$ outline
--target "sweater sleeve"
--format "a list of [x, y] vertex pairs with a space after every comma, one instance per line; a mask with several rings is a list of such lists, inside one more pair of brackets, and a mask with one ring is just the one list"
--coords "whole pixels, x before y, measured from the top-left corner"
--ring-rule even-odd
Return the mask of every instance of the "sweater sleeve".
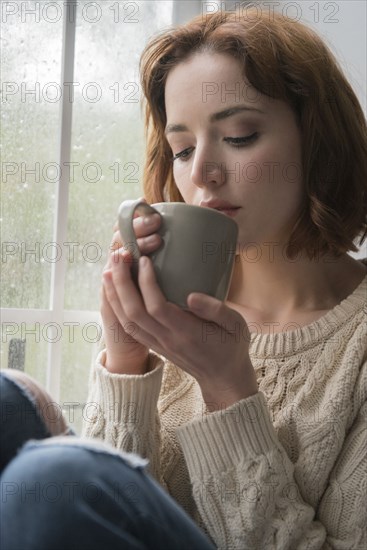
[[97, 357], [96, 363], [92, 369], [89, 385], [89, 393], [83, 421], [83, 436], [102, 439], [117, 448], [125, 452], [132, 452], [149, 460], [148, 471], [160, 481], [160, 422], [157, 408], [157, 404], [162, 382], [163, 362], [160, 356], [150, 352], [148, 371], [145, 375], [130, 375], [111, 373], [104, 367], [105, 357], [104, 349]]
[[[210, 536], [220, 550], [252, 548], [266, 549], [270, 548], [286, 550], [366, 548], [365, 498], [362, 494], [361, 480], [365, 479], [366, 465], [365, 443], [366, 439], [365, 408], [361, 413], [351, 430], [330, 479], [330, 483], [317, 511], [303, 500], [294, 477], [294, 466], [280, 442], [272, 424], [264, 394], [260, 392], [243, 400], [222, 411], [216, 411], [199, 420], [195, 420], [177, 429], [177, 436], [183, 451], [191, 479], [194, 499]], [[340, 502], [336, 510], [334, 501]], [[348, 508], [343, 509], [341, 502]], [[343, 492], [343, 499], [338, 498]]]

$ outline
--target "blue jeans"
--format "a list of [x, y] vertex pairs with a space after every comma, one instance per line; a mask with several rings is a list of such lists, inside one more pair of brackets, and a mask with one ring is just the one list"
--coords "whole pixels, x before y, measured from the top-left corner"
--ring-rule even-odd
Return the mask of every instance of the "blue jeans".
[[134, 455], [122, 453], [104, 443], [71, 436], [61, 436], [51, 437], [37, 410], [32, 398], [22, 386], [0, 373], [1, 409], [0, 433], [1, 477], [1, 514], [0, 547], [4, 550], [127, 550], [132, 549], [203, 550], [215, 548], [211, 542], [193, 521], [144, 469], [146, 461]]

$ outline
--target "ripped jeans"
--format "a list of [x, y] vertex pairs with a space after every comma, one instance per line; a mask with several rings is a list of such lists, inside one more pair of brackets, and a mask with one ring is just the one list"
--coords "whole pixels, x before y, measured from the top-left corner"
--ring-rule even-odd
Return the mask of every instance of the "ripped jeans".
[[67, 428], [56, 437], [38, 413], [34, 396], [24, 384], [4, 372], [0, 372], [1, 412], [0, 425], [1, 497], [0, 513], [1, 517], [0, 546], [2, 550], [141, 550], [149, 549], [176, 550], [211, 550], [215, 548], [208, 538], [193, 521], [150, 475], [145, 472], [146, 460], [132, 454], [123, 453], [101, 442], [78, 438]]

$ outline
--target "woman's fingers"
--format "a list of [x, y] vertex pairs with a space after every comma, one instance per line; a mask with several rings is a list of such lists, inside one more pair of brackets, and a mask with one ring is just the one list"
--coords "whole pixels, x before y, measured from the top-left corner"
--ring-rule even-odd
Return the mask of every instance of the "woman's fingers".
[[[167, 302], [157, 283], [152, 263], [148, 257], [141, 257], [139, 268], [139, 289], [131, 277], [131, 271], [132, 258], [128, 251], [122, 249], [115, 252], [115, 257], [112, 261], [111, 271], [114, 289], [108, 297], [117, 315], [134, 323], [139, 327], [139, 336], [137, 340], [159, 353], [165, 353], [172, 344], [176, 350], [183, 347], [181, 335], [191, 333], [195, 335], [201, 321], [190, 315], [190, 323], [187, 314], [174, 304]], [[172, 332], [176, 332], [175, 337], [171, 336]]]
[[216, 330], [221, 332], [220, 339], [232, 337], [235, 341], [239, 341], [240, 338], [244, 338], [248, 343], [250, 340], [250, 334], [248, 330], [247, 324], [243, 317], [237, 312], [229, 307], [219, 300], [213, 297], [200, 293], [191, 293], [188, 298], [188, 306], [190, 311], [207, 322], [211, 323], [217, 327]]
[[116, 296], [110, 295], [113, 301], [112, 306], [114, 308], [113, 303], [118, 302], [117, 308], [122, 310], [124, 315], [130, 320], [134, 322], [149, 334], [156, 335], [158, 328], [157, 322], [152, 317], [148, 315], [141, 295], [131, 275], [131, 269], [133, 260], [130, 253], [123, 249], [118, 250], [120, 251], [115, 251], [111, 267], [112, 279]]
[[105, 284], [106, 277], [105, 274], [110, 269], [106, 266], [103, 272], [102, 277], [102, 284], [100, 288], [100, 301], [101, 305], [100, 308], [102, 317], [105, 322], [115, 321], [116, 317], [107, 298]]
[[[155, 319], [161, 324], [168, 328], [172, 327], [172, 323], [175, 318], [177, 323], [177, 315], [182, 310], [173, 304], [168, 302], [164, 296], [157, 282], [152, 262], [149, 258], [144, 256], [139, 259], [139, 279], [138, 277], [139, 286], [147, 313]], [[174, 315], [172, 315], [172, 310], [174, 310]]]
[[159, 213], [152, 214], [143, 216], [139, 216], [133, 219], [133, 225], [136, 237], [138, 238], [147, 236], [148, 235], [154, 233], [159, 230], [161, 223], [161, 218]]
[[105, 305], [104, 314], [102, 311], [102, 316], [105, 314], [104, 320], [106, 325], [110, 319], [112, 326], [116, 318], [124, 330], [140, 343], [148, 347], [150, 347], [156, 343], [155, 339], [153, 338], [141, 328], [138, 324], [133, 322], [129, 317], [122, 306], [118, 293], [114, 284], [112, 272], [111, 270], [106, 270], [103, 274], [103, 292], [108, 305]]
[[[143, 216], [139, 216], [133, 219], [133, 227], [137, 238], [144, 237], [159, 230], [161, 223], [161, 219], [160, 214], [156, 213]], [[114, 240], [122, 242], [119, 231], [119, 226], [117, 221], [113, 228], [114, 236]]]
[[143, 254], [148, 254], [159, 248], [162, 243], [162, 239], [158, 233], [155, 233], [143, 238], [138, 238], [137, 241], [138, 247], [142, 255]]
[[[133, 220], [133, 225], [139, 249], [142, 254], [148, 254], [154, 251], [161, 245], [162, 241], [161, 236], [156, 232], [160, 229], [161, 219], [158, 213], [152, 215], [144, 216], [139, 216]], [[117, 226], [115, 226], [116, 230], [113, 235], [110, 247], [110, 251], [113, 252], [125, 245], [128, 249], [131, 243], [123, 243], [120, 233]]]
[[[157, 282], [152, 261], [147, 257], [142, 257], [139, 261], [139, 286], [147, 314], [155, 320], [160, 329], [156, 336], [164, 349], [168, 344], [176, 349], [180, 349], [183, 345], [187, 346], [187, 341], [182, 338], [195, 339], [202, 329], [202, 320], [188, 312], [183, 310], [177, 305], [167, 301], [160, 288]], [[174, 337], [170, 339], [170, 333], [175, 333]]]
[[106, 325], [110, 324], [112, 325], [117, 319], [122, 325], [123, 323], [121, 322], [127, 319], [123, 319], [123, 310], [118, 300], [112, 281], [112, 275], [110, 269], [105, 269], [102, 276], [103, 284], [102, 282], [101, 299], [101, 314]]
[[110, 252], [112, 252], [117, 249], [122, 247], [123, 245], [119, 230], [118, 230], [114, 232], [110, 245]]

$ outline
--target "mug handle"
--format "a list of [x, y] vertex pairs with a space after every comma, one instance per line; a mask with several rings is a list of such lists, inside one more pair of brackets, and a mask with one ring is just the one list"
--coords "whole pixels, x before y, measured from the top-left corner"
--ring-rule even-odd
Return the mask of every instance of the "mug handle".
[[135, 275], [137, 274], [137, 263], [141, 255], [137, 242], [133, 226], [133, 218], [135, 210], [138, 208], [143, 210], [145, 214], [151, 214], [158, 213], [161, 217], [161, 215], [158, 211], [148, 204], [140, 199], [135, 200], [127, 200], [122, 202], [118, 210], [118, 220], [121, 237], [126, 248], [131, 252], [134, 261], [132, 268]]

